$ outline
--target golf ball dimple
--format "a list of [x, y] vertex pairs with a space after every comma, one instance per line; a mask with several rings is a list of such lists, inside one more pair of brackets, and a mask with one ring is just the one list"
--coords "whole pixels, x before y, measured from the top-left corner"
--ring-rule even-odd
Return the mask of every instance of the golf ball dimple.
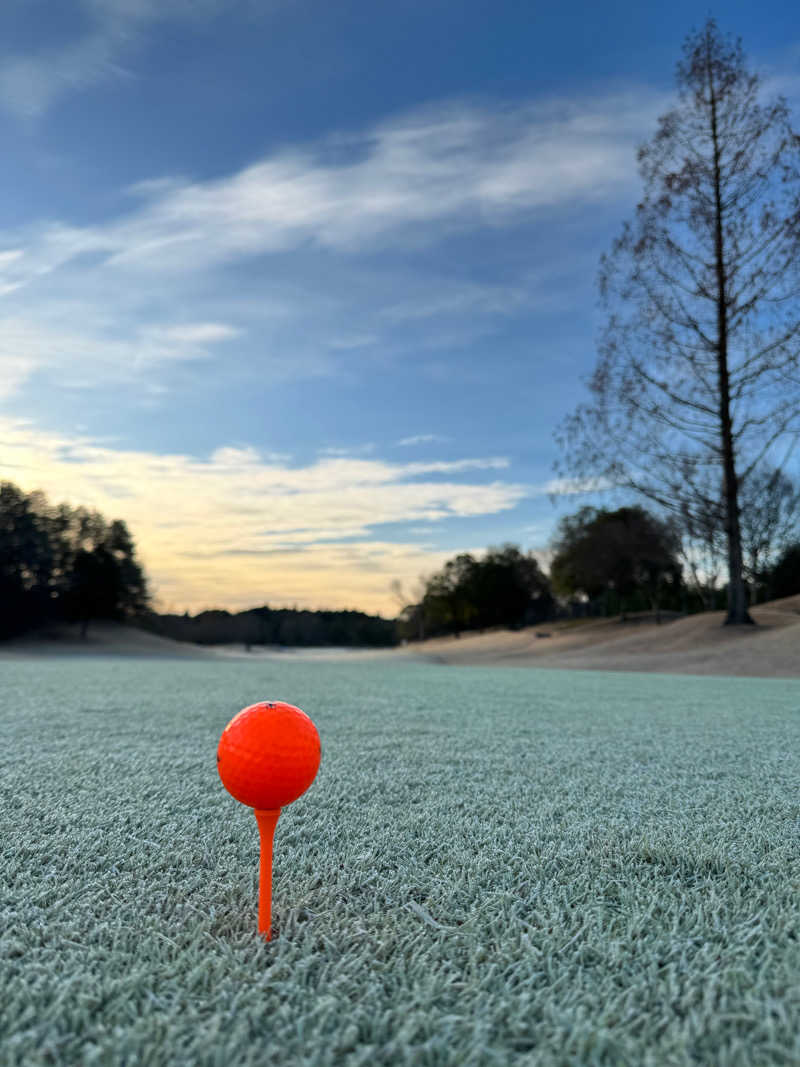
[[274, 810], [290, 804], [306, 791], [318, 772], [321, 754], [319, 735], [311, 719], [301, 709], [280, 701], [263, 701], [243, 709], [227, 725], [221, 736], [217, 753], [218, 772], [225, 788], [241, 803], [259, 810]]

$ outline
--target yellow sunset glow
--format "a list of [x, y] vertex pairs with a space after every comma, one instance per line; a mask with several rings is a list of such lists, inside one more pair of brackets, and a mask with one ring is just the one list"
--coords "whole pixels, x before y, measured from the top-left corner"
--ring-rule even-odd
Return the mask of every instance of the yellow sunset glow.
[[452, 553], [433, 550], [422, 543], [390, 541], [372, 532], [378, 523], [417, 523], [430, 530], [437, 521], [452, 516], [475, 516], [512, 508], [524, 492], [523, 487], [494, 480], [484, 485], [452, 480], [452, 474], [503, 468], [504, 461], [495, 459], [395, 464], [376, 459], [324, 457], [305, 467], [290, 467], [284, 459], [264, 458], [250, 448], [222, 447], [205, 460], [180, 454], [168, 455], [117, 449], [83, 439], [40, 430], [23, 421], [0, 420], [1, 457], [0, 476], [26, 490], [42, 489], [52, 503], [63, 501], [100, 510], [107, 518], [123, 518], [131, 529], [158, 610], [195, 611], [211, 607], [238, 609], [260, 605], [358, 609], [393, 616], [399, 607], [389, 588], [396, 578], [411, 589], [421, 574], [434, 572]]

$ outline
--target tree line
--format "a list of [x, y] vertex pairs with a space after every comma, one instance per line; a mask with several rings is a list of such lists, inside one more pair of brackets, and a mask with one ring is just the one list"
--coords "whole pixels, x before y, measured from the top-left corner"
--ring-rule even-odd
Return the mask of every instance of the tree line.
[[237, 643], [248, 645], [311, 646], [331, 645], [376, 647], [391, 645], [397, 642], [396, 622], [356, 611], [312, 611], [263, 607], [238, 613], [221, 610], [189, 615], [159, 614], [151, 609], [145, 574], [137, 559], [134, 541], [124, 521], [117, 519], [110, 521], [97, 511], [64, 503], [52, 505], [41, 491], [25, 492], [10, 482], [0, 483], [0, 639], [6, 639], [56, 623], [77, 623], [84, 638], [93, 619], [127, 621], [159, 635], [200, 644]]
[[136, 616], [147, 608], [148, 598], [145, 576], [136, 558], [134, 542], [124, 520], [107, 521], [98, 511], [63, 503], [52, 506], [40, 491], [26, 493], [9, 481], [0, 484], [0, 637], [7, 638], [54, 622], [78, 622], [85, 637], [92, 618], [123, 619]]
[[[498, 548], [490, 548], [482, 559], [468, 554], [460, 554], [446, 563], [442, 570], [423, 580], [419, 599], [414, 603], [403, 603], [398, 618], [398, 630], [402, 638], [420, 639], [451, 633], [458, 636], [462, 631], [502, 626], [521, 627], [551, 618], [555, 604], [549, 582], [532, 553], [525, 554], [516, 546], [508, 544]], [[404, 598], [401, 584], [394, 583], [395, 596], [401, 604]]]
[[[463, 553], [448, 561], [441, 570], [421, 581], [418, 598], [402, 607], [397, 620], [399, 637], [411, 640], [496, 627], [518, 628], [566, 617], [648, 613], [660, 621], [664, 613], [684, 614], [723, 608], [727, 603], [727, 588], [719, 580], [719, 571], [702, 571], [686, 564], [687, 557], [694, 560], [692, 546], [682, 539], [679, 525], [636, 505], [610, 509], [586, 507], [561, 519], [552, 541], [549, 574], [544, 573], [534, 556], [511, 544], [489, 550], [482, 558]], [[761, 522], [742, 523], [746, 532], [744, 557], [751, 602], [800, 594], [800, 493], [782, 497], [776, 522], [760, 511]], [[395, 595], [402, 597], [402, 587], [395, 582]], [[786, 507], [787, 499], [794, 503], [792, 512]]]
[[319, 610], [277, 609], [264, 606], [236, 613], [220, 610], [210, 610], [191, 615], [148, 613], [139, 620], [140, 625], [151, 632], [176, 640], [204, 645], [223, 644], [242, 644], [249, 648], [253, 646], [299, 646], [387, 647], [398, 642], [395, 621], [351, 610]]
[[[0, 484], [0, 637], [6, 638], [54, 622], [79, 623], [84, 637], [92, 619], [128, 620], [158, 635], [199, 644], [239, 643], [246, 645], [388, 647], [400, 641], [491, 628], [532, 626], [564, 616], [674, 611], [684, 613], [723, 607], [727, 597], [719, 563], [724, 549], [719, 528], [713, 527], [700, 559], [697, 542], [687, 537], [676, 519], [660, 517], [636, 505], [612, 509], [586, 507], [561, 519], [551, 544], [551, 563], [547, 574], [533, 554], [511, 544], [488, 549], [483, 556], [462, 553], [447, 561], [442, 569], [422, 581], [417, 598], [406, 598], [398, 582], [393, 588], [402, 605], [396, 620], [353, 611], [312, 611], [264, 606], [236, 613], [221, 610], [164, 615], [151, 611], [145, 575], [137, 559], [133, 538], [123, 520], [109, 521], [96, 511], [66, 504], [51, 505], [41, 491], [26, 493], [9, 482]], [[800, 490], [787, 476], [775, 471], [749, 483], [752, 507], [742, 513], [742, 536], [744, 568], [750, 602], [800, 593]]]

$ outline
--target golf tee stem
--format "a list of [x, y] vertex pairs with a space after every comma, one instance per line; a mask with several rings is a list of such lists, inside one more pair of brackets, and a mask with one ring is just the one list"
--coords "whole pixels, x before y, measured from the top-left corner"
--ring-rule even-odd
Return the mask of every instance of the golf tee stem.
[[258, 823], [260, 838], [260, 866], [258, 932], [264, 935], [266, 940], [270, 940], [271, 912], [272, 864], [274, 831], [280, 814], [280, 809], [268, 810], [261, 810], [253, 809]]

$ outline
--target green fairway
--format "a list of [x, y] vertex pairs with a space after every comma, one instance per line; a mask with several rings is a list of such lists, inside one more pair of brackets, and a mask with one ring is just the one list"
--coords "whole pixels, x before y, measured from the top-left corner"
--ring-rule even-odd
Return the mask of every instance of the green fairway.
[[[306, 663], [93, 659], [7, 660], [0, 664], [0, 841], [0, 1064], [27, 1067], [45, 1064], [373, 1065], [735, 1065], [800, 1064], [800, 682], [364, 663]], [[282, 815], [276, 830], [272, 943], [259, 941], [256, 930], [258, 839], [255, 817], [226, 793], [215, 772], [216, 745], [224, 725], [242, 706], [269, 697], [297, 704], [315, 719], [322, 741], [322, 766], [312, 788]]]

